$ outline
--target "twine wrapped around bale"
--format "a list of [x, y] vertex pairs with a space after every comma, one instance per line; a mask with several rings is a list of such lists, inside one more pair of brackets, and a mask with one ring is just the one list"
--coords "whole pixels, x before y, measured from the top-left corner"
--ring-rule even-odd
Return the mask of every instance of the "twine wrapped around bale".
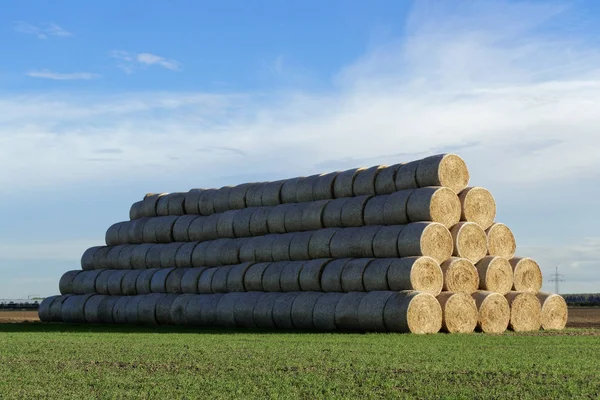
[[442, 323], [442, 309], [437, 299], [432, 294], [415, 291], [402, 291], [400, 292], [395, 292], [388, 300], [385, 305], [384, 312], [384, 322], [387, 330], [392, 332], [413, 333], [418, 334], [437, 333], [441, 329]]
[[480, 187], [469, 187], [460, 192], [459, 197], [462, 209], [461, 220], [476, 223], [484, 230], [488, 229], [493, 223], [496, 216], [496, 204], [493, 196], [487, 189]]
[[510, 307], [506, 298], [502, 294], [486, 291], [478, 291], [472, 294], [472, 297], [475, 301], [478, 312], [477, 329], [482, 332], [487, 333], [503, 333], [508, 327], [510, 319]]
[[449, 333], [469, 333], [473, 332], [477, 324], [478, 316], [478, 312], [475, 301], [469, 294], [463, 293], [443, 292], [436, 297], [442, 308], [443, 315], [442, 326], [442, 330]]
[[460, 222], [453, 227], [450, 231], [452, 235], [454, 246], [453, 255], [459, 257], [467, 259], [473, 263], [479, 262], [487, 253], [487, 237], [485, 232], [478, 224], [471, 222]]
[[513, 270], [514, 278], [513, 290], [520, 292], [528, 292], [536, 294], [540, 291], [542, 284], [542, 274], [539, 266], [533, 259], [525, 257], [526, 258], [517, 258], [519, 257], [510, 259], [510, 264]]
[[453, 257], [440, 265], [444, 278], [443, 291], [458, 292], [462, 292], [470, 294], [476, 291], [479, 286], [479, 277], [477, 269], [472, 262], [463, 258]]
[[526, 292], [516, 292], [512, 291], [505, 295], [511, 310], [510, 315], [509, 328], [515, 332], [536, 331], [540, 329], [541, 325], [541, 307], [540, 302], [534, 294]]
[[516, 249], [516, 241], [512, 232], [505, 224], [499, 223], [495, 223], [486, 230], [488, 246], [488, 254], [494, 256], [502, 257], [506, 259], [510, 259], [514, 256]]
[[565, 328], [568, 317], [568, 309], [567, 304], [561, 295], [543, 292], [539, 292], [537, 297], [541, 305], [541, 327], [545, 330], [561, 330]]
[[509, 262], [505, 258], [490, 256], [485, 257], [475, 265], [479, 276], [479, 289], [485, 291], [496, 292], [502, 294], [510, 292], [513, 286], [513, 271]]

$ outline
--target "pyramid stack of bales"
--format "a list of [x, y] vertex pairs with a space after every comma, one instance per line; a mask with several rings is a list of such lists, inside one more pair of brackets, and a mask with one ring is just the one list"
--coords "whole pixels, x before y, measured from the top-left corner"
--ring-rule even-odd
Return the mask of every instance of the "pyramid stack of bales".
[[492, 333], [564, 328], [568, 311], [562, 296], [540, 293], [542, 278], [538, 264], [530, 258], [515, 257], [516, 242], [508, 226], [495, 222], [496, 204], [490, 192], [480, 187], [469, 187], [469, 171], [458, 155], [444, 154], [390, 166], [377, 166], [270, 182], [250, 183], [216, 189], [194, 189], [184, 193], [149, 194], [131, 206], [130, 220], [113, 224], [106, 232], [106, 245], [89, 248], [82, 256], [81, 269], [65, 272], [59, 283], [61, 295], [45, 299], [38, 310], [41, 321], [70, 323], [210, 326], [247, 328], [409, 332], [420, 333], [481, 331]]

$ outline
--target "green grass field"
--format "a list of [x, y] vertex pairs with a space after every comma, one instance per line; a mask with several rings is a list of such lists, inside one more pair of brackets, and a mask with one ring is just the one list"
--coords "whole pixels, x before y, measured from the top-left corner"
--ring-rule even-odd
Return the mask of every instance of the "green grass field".
[[509, 334], [498, 336], [475, 334], [466, 335], [338, 334], [291, 333], [209, 330], [188, 330], [74, 326], [31, 324], [0, 324], [0, 398], [74, 398], [78, 399], [93, 398], [350, 398], [596, 398], [600, 397], [600, 330], [568, 330], [563, 333]]

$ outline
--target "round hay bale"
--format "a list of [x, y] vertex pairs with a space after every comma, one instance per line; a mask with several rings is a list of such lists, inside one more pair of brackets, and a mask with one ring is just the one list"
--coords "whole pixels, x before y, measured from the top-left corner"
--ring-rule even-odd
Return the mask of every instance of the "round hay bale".
[[404, 226], [398, 237], [398, 250], [400, 257], [425, 255], [432, 257], [439, 263], [443, 262], [451, 257], [453, 248], [452, 236], [446, 227], [441, 224], [433, 222], [415, 222]]
[[302, 292], [304, 293], [299, 293], [292, 304], [291, 313], [292, 324], [297, 329], [314, 329], [313, 314], [316, 303], [323, 294], [324, 293], [312, 292]]
[[354, 183], [359, 173], [360, 172], [366, 170], [366, 168], [356, 168], [343, 171], [338, 174], [334, 182], [334, 186], [333, 190], [334, 198], [351, 197], [355, 195], [353, 189]]
[[132, 227], [135, 223], [132, 221], [122, 221], [118, 233], [117, 244], [126, 244], [133, 243], [133, 239], [130, 235], [132, 234]]
[[178, 192], [180, 193], [174, 193], [170, 194], [168, 201], [168, 215], [175, 216], [181, 216], [185, 214], [185, 193]]
[[513, 271], [513, 290], [521, 292], [530, 292], [535, 294], [540, 291], [542, 284], [542, 274], [539, 266], [532, 258], [513, 258], [509, 261]]
[[272, 255], [272, 251], [274, 243], [278, 235], [266, 235], [254, 238], [253, 238], [252, 242], [254, 243], [255, 249], [255, 255], [256, 261], [268, 262], [269, 261], [275, 261]]
[[[212, 239], [210, 229], [210, 224], [206, 224], [209, 217], [203, 216], [197, 216], [190, 224], [188, 228], [188, 237], [189, 241], [203, 241]], [[214, 222], [214, 217], [208, 222]], [[205, 234], [205, 224], [207, 225]]]
[[361, 329], [358, 313], [359, 305], [367, 293], [353, 292], [351, 293], [347, 293], [342, 296], [338, 302], [335, 311], [335, 322], [337, 329], [344, 330], [356, 331]]
[[366, 268], [373, 259], [365, 258], [361, 258], [357, 259], [352, 259], [347, 263], [342, 271], [341, 279], [342, 289], [343, 292], [364, 292], [365, 288], [363, 282], [363, 276]]
[[467, 187], [470, 177], [468, 169], [463, 159], [456, 155], [452, 154], [441, 154], [422, 159], [418, 162], [418, 166], [416, 172], [416, 180], [419, 187], [434, 186], [443, 186], [452, 189], [455, 193], [459, 193]]
[[513, 273], [511, 265], [507, 260], [500, 257], [486, 256], [475, 265], [479, 276], [479, 289], [481, 290], [499, 293], [503, 295], [511, 291], [513, 284]]
[[180, 295], [164, 294], [159, 294], [160, 297], [157, 302], [155, 310], [155, 317], [158, 325], [172, 325], [173, 323], [171, 316], [171, 307], [173, 303]]
[[176, 269], [174, 268], [161, 268], [153, 274], [150, 283], [150, 289], [152, 293], [167, 293], [166, 286], [167, 279], [170, 274]]
[[461, 220], [461, 202], [456, 194], [451, 189], [444, 187], [425, 187], [427, 188], [414, 189], [411, 193], [407, 203], [406, 210], [409, 222], [430, 221], [440, 223], [449, 229]]
[[281, 193], [281, 189], [284, 182], [282, 179], [277, 181], [268, 182], [263, 185], [260, 197], [260, 205], [265, 206], [274, 206], [282, 204]]
[[269, 263], [268, 267], [264, 271], [262, 277], [262, 287], [265, 292], [280, 292], [282, 291], [280, 283], [281, 274], [284, 268], [288, 262], [284, 261], [279, 262], [275, 262]]
[[108, 251], [107, 256], [107, 267], [117, 269], [119, 265], [118, 261], [120, 253], [122, 250], [126, 245], [115, 245]]
[[139, 244], [144, 243], [144, 232], [145, 226], [151, 218], [144, 217], [133, 221], [129, 224], [129, 228], [128, 237], [130, 243], [135, 244]]
[[122, 297], [114, 296], [105, 296], [105, 297], [98, 307], [98, 315], [99, 323], [104, 324], [114, 324], [113, 315], [113, 310], [118, 299]]
[[93, 271], [86, 271], [81, 274], [84, 275], [82, 284], [82, 288], [83, 294], [92, 293], [96, 293], [96, 282], [98, 277], [104, 270], [95, 270]]
[[158, 218], [160, 217], [155, 217], [147, 219], [143, 227], [143, 243], [159, 243], [156, 236], [156, 232], [161, 222]]
[[293, 303], [299, 294], [297, 291], [293, 293], [286, 293], [278, 294], [277, 300], [275, 302], [272, 311], [272, 317], [276, 328], [281, 329], [292, 329], [294, 328], [291, 315], [291, 311]]
[[339, 229], [330, 242], [330, 251], [333, 258], [353, 257], [362, 258], [374, 257], [373, 248], [374, 239], [379, 231], [382, 227], [378, 226], [364, 226], [366, 227], [354, 228], [347, 228]]
[[75, 277], [79, 274], [84, 272], [81, 270], [71, 270], [64, 273], [60, 279], [59, 284], [59, 290], [62, 295], [69, 294], [74, 294], [73, 282]]
[[332, 239], [334, 235], [337, 231], [337, 228], [327, 228], [314, 231], [309, 243], [309, 259], [326, 258], [331, 258], [330, 244]]
[[230, 210], [226, 211], [219, 215], [217, 223], [217, 238], [231, 238], [235, 237], [234, 232], [234, 222], [237, 217], [239, 210]]
[[244, 286], [245, 276], [250, 266], [254, 264], [254, 262], [248, 262], [239, 264], [232, 266], [227, 277], [227, 292], [243, 292], [247, 291]]
[[282, 203], [295, 203], [297, 198], [297, 188], [298, 184], [303, 177], [298, 177], [284, 180], [282, 185], [280, 195], [281, 193], [281, 199]]
[[240, 250], [242, 242], [238, 240], [232, 239], [227, 239], [221, 248], [221, 252], [218, 259], [218, 265], [233, 265], [241, 263], [240, 256]]
[[175, 267], [176, 263], [176, 256], [178, 249], [185, 243], [181, 242], [175, 242], [164, 245], [160, 254], [160, 268], [168, 268]]
[[195, 219], [200, 218], [198, 215], [183, 215], [178, 217], [173, 226], [173, 240], [176, 242], [185, 242], [190, 241], [189, 234], [189, 228], [191, 224]]
[[183, 294], [198, 294], [198, 283], [201, 273], [207, 268], [199, 267], [197, 268], [185, 268], [185, 272], [181, 279], [181, 290]]
[[377, 176], [387, 166], [375, 166], [365, 169], [360, 170], [357, 175], [354, 181], [352, 190], [354, 196], [369, 195], [375, 195], [376, 191], [375, 185]]
[[345, 295], [341, 293], [323, 293], [316, 302], [313, 311], [313, 324], [315, 329], [323, 331], [332, 331], [336, 330], [335, 317], [335, 310], [339, 301]]
[[511, 292], [505, 295], [511, 310], [510, 314], [509, 329], [510, 329], [516, 332], [535, 331], [539, 330], [541, 326], [541, 306], [539, 300], [534, 294], [525, 292]]
[[82, 273], [77, 275], [73, 278], [72, 289], [73, 294], [84, 294], [83, 287], [83, 282], [85, 278], [85, 274]]
[[238, 327], [245, 328], [255, 328], [256, 326], [254, 321], [253, 312], [256, 305], [262, 294], [263, 293], [257, 292], [250, 292], [248, 293], [243, 293], [239, 300], [235, 303], [234, 310], [234, 316], [235, 322]]
[[385, 196], [386, 201], [385, 201], [383, 209], [383, 220], [385, 225], [402, 225], [407, 224], [410, 222], [408, 214], [408, 203], [411, 196], [414, 192], [414, 190], [405, 190], [403, 191], [395, 192], [389, 195]]
[[334, 183], [337, 177], [340, 172], [330, 172], [332, 173], [321, 174], [315, 181], [313, 185], [313, 189], [312, 197], [314, 201], [319, 200], [328, 200], [334, 198]]
[[306, 232], [300, 232], [295, 235], [292, 239], [290, 243], [289, 252], [289, 259], [293, 261], [297, 260], [298, 261], [306, 260], [310, 259], [309, 250], [309, 246], [313, 231], [308, 231]]
[[162, 298], [163, 294], [154, 293], [143, 296], [138, 306], [138, 320], [140, 324], [153, 326], [158, 325], [156, 318], [156, 309], [157, 305], [161, 298]]
[[178, 249], [175, 255], [175, 266], [178, 268], [188, 268], [192, 267], [192, 255], [195, 248], [198, 244], [198, 242], [189, 242], [181, 245]]
[[206, 259], [208, 250], [211, 245], [214, 243], [208, 240], [207, 242], [200, 242], [193, 248], [191, 257], [191, 261], [192, 267], [215, 266], [207, 263]]
[[302, 230], [302, 219], [304, 204], [300, 205], [301, 204], [292, 204], [285, 210], [284, 219], [284, 225], [286, 232], [297, 232]]
[[344, 206], [349, 200], [348, 198], [343, 198], [339, 199], [331, 200], [324, 206], [322, 217], [323, 223], [324, 228], [333, 228], [342, 226], [341, 214]]
[[151, 282], [154, 274], [160, 270], [155, 268], [153, 269], [147, 269], [140, 272], [136, 281], [136, 291], [138, 295], [148, 294], [152, 292], [151, 289]]
[[156, 218], [156, 226], [155, 230], [156, 240], [159, 243], [169, 243], [174, 241], [173, 234], [173, 228], [179, 216], [163, 216]]
[[51, 322], [52, 320], [51, 311], [50, 313], [50, 308], [53, 302], [61, 296], [51, 296], [44, 299], [42, 301], [39, 306], [38, 311], [38, 316], [41, 322]]
[[341, 280], [342, 272], [345, 266], [351, 259], [349, 258], [341, 258], [337, 259], [329, 260], [330, 262], [326, 264], [321, 274], [321, 278], [320, 283], [322, 291], [327, 292], [342, 292], [342, 284]]
[[[223, 294], [215, 294], [211, 295], [201, 295], [191, 300], [188, 304], [188, 320], [190, 324], [194, 325], [196, 324], [200, 326], [213, 326], [216, 324], [217, 316], [217, 307], [220, 300], [223, 296]], [[200, 307], [198, 311], [197, 304], [200, 303]]]
[[134, 296], [120, 296], [122, 297], [117, 297], [117, 299], [113, 306], [112, 313], [112, 319], [115, 324], [124, 324], [127, 322], [126, 317], [126, 308], [129, 301]]
[[103, 295], [94, 295], [85, 303], [84, 310], [84, 318], [86, 323], [95, 324], [101, 323], [100, 312], [100, 304], [109, 296]]
[[213, 202], [214, 210], [215, 213], [221, 213], [229, 210], [229, 197], [232, 190], [232, 186], [225, 186], [218, 189], [215, 194]]
[[296, 202], [313, 202], [313, 187], [316, 181], [321, 175], [317, 174], [306, 177], [300, 179], [296, 186]]
[[210, 268], [204, 269], [200, 276], [198, 280], [197, 293], [202, 294], [212, 294], [212, 280], [214, 275], [220, 267]]
[[390, 258], [379, 258], [377, 259], [373, 259], [367, 266], [363, 274], [363, 284], [366, 292], [377, 291], [383, 291], [390, 290], [387, 279], [387, 274], [392, 261]]
[[233, 222], [233, 227], [234, 237], [239, 238], [243, 238], [251, 236], [250, 223], [252, 216], [256, 210], [256, 208], [247, 208], [239, 210]]
[[161, 216], [168, 216], [169, 214], [169, 206], [168, 208], [170, 198], [172, 195], [171, 193], [167, 193], [159, 197], [159, 198], [156, 205], [156, 215], [160, 217]]
[[511, 230], [505, 225], [500, 223], [496, 223], [486, 230], [488, 249], [488, 254], [492, 256], [496, 256], [504, 258], [508, 260], [515, 256], [514, 255], [516, 250], [516, 240]]
[[227, 286], [227, 276], [231, 270], [231, 266], [221, 266], [223, 267], [218, 267], [212, 277], [211, 286], [211, 293], [228, 293]]
[[80, 263], [83, 270], [90, 270], [95, 269], [94, 258], [96, 252], [100, 249], [104, 247], [105, 246], [96, 246], [94, 247], [88, 248], [83, 254], [81, 258], [81, 263]]
[[199, 213], [198, 205], [199, 199], [204, 190], [202, 189], [190, 189], [184, 196], [184, 206], [185, 214], [191, 214], [198, 215]]
[[[137, 291], [137, 286], [136, 286], [139, 275], [143, 272], [140, 270], [127, 270], [124, 275], [121, 282], [121, 291], [122, 295], [129, 296], [138, 294]], [[107, 286], [106, 294], [110, 294]]]
[[[268, 221], [270, 214], [277, 213], [278, 209], [280, 211], [286, 208], [278, 207], [269, 208], [267, 207], [256, 207], [250, 218], [250, 236], [258, 236], [265, 235], [273, 231], [271, 229], [268, 225]], [[281, 212], [281, 231], [285, 232], [283, 225], [284, 214]]]
[[94, 269], [106, 269], [110, 268], [108, 261], [108, 252], [113, 248], [108, 246], [102, 246], [95, 251], [93, 257], [93, 261]]
[[272, 313], [276, 302], [279, 300], [280, 293], [261, 293], [260, 297], [258, 298], [253, 310], [253, 319], [255, 324], [257, 328], [271, 329], [275, 329], [275, 324]]
[[244, 276], [244, 287], [246, 291], [264, 291], [262, 284], [264, 272], [272, 263], [266, 263], [252, 263], [248, 268]]
[[145, 244], [136, 245], [134, 249], [133, 249], [131, 253], [130, 264], [131, 268], [136, 269], [146, 269], [146, 258], [148, 253], [154, 246], [153, 244], [149, 244], [143, 243]]
[[165, 284], [166, 289], [166, 293], [179, 294], [183, 294], [182, 287], [182, 279], [188, 269], [174, 268], [171, 273], [167, 276], [166, 285]]
[[301, 226], [299, 230], [301, 231], [318, 230], [324, 228], [323, 219], [323, 212], [326, 205], [328, 204], [329, 200], [321, 200], [317, 201], [313, 201], [302, 205]]
[[266, 182], [259, 182], [257, 183], [251, 183], [247, 190], [246, 195], [246, 207], [258, 207], [262, 206], [262, 193], [266, 186]]
[[365, 208], [367, 203], [372, 196], [368, 195], [364, 195], [360, 196], [351, 198], [343, 205], [341, 213], [341, 227], [360, 227], [365, 225], [364, 214]]
[[143, 201], [136, 201], [138, 202], [134, 202], [130, 208], [129, 215], [130, 220], [134, 220], [138, 219], [142, 217], [142, 207]]
[[442, 326], [442, 309], [438, 301], [432, 294], [415, 291], [403, 291], [401, 292], [395, 292], [388, 300], [384, 309], [384, 320], [387, 331], [397, 332], [421, 334], [438, 333]]
[[385, 195], [381, 195], [379, 196], [374, 196], [369, 198], [364, 208], [363, 217], [364, 215], [364, 225], [385, 225], [387, 222], [384, 217], [384, 210], [385, 204], [389, 196]]
[[83, 295], [76, 295], [66, 298], [62, 305], [62, 321], [68, 323], [85, 323], [84, 308], [86, 302], [95, 294], [87, 294]]
[[397, 191], [395, 184], [396, 176], [398, 170], [402, 164], [395, 164], [395, 165], [383, 167], [379, 172], [376, 177], [375, 184], [375, 193], [378, 195], [385, 195], [390, 194]]
[[244, 301], [244, 293], [225, 293], [220, 299], [217, 305], [216, 312], [216, 324], [220, 326], [228, 328], [232, 328], [236, 327], [235, 314], [235, 306], [238, 301]]
[[243, 238], [237, 240], [242, 242], [240, 244], [239, 258], [241, 262], [251, 262], [257, 260], [255, 252], [256, 250], [255, 242], [254, 238]]
[[394, 294], [394, 292], [388, 291], [373, 291], [366, 294], [359, 303], [358, 310], [358, 317], [360, 330], [365, 331], [385, 332], [386, 328], [384, 320], [384, 312], [385, 306], [390, 297]]
[[475, 223], [469, 222], [460, 222], [451, 229], [454, 245], [453, 255], [459, 257], [467, 259], [474, 263], [479, 262], [487, 253], [487, 237], [484, 230]]
[[122, 282], [125, 276], [129, 271], [127, 270], [114, 270], [110, 275], [107, 280], [106, 288], [109, 295], [118, 296], [123, 294], [122, 286]]
[[209, 295], [196, 295], [188, 299], [184, 312], [185, 325], [192, 326], [203, 326], [203, 321], [201, 321], [201, 316], [202, 308], [207, 298], [212, 297]]
[[442, 292], [437, 297], [442, 309], [442, 330], [449, 333], [469, 333], [473, 332], [477, 324], [478, 316], [478, 310], [474, 299], [468, 294], [462, 293]]
[[301, 261], [293, 261], [289, 262], [286, 262], [284, 267], [280, 275], [280, 287], [282, 292], [292, 292], [301, 291], [300, 282], [300, 273], [305, 262]]
[[555, 294], [540, 292], [537, 297], [541, 305], [541, 327], [545, 330], [561, 330], [565, 328], [568, 317], [568, 309], [567, 304], [562, 296]]
[[237, 185], [231, 188], [229, 195], [229, 199], [228, 210], [237, 210], [242, 209], [246, 207], [246, 194], [250, 186], [250, 183], [245, 183], [243, 184]]
[[200, 215], [207, 216], [215, 213], [214, 205], [214, 201], [217, 190], [215, 189], [208, 189], [203, 191], [200, 196], [198, 202], [198, 210]]
[[475, 292], [479, 286], [479, 275], [477, 269], [473, 263], [463, 258], [453, 257], [440, 265], [444, 278], [442, 291], [458, 292], [462, 292], [470, 294]]
[[323, 291], [321, 284], [321, 280], [323, 271], [326, 266], [331, 260], [329, 259], [318, 259], [314, 260], [311, 260], [304, 263], [299, 275], [299, 281], [300, 287], [302, 291]]
[[193, 294], [184, 294], [182, 295], [177, 295], [171, 304], [170, 311], [170, 316], [171, 324], [178, 326], [185, 326], [188, 319], [187, 308], [190, 302], [198, 296]]
[[125, 245], [119, 253], [117, 261], [117, 269], [132, 269], [132, 260], [133, 254], [138, 245], [129, 244], [131, 245]]
[[395, 291], [410, 290], [415, 290], [432, 294], [437, 295], [441, 292], [444, 282], [444, 276], [439, 264], [433, 258], [424, 256], [418, 257], [408, 257], [397, 259], [392, 259], [387, 272], [387, 279], [389, 290]]
[[[418, 188], [419, 186], [416, 180], [416, 172], [420, 161], [416, 160], [418, 161], [414, 161], [400, 165], [397, 171], [395, 178], [395, 182], [396, 191], [412, 190]], [[438, 184], [433, 186], [439, 186]]]
[[142, 201], [141, 211], [142, 217], [157, 217], [157, 204], [160, 197], [165, 194], [148, 194]]
[[107, 246], [113, 246], [119, 244], [120, 244], [119, 239], [119, 231], [121, 227], [123, 224], [122, 222], [118, 222], [113, 224], [107, 229], [105, 236], [105, 242]]
[[487, 189], [480, 187], [468, 187], [461, 191], [459, 195], [462, 210], [460, 219], [463, 221], [473, 222], [478, 224], [484, 231], [493, 225], [496, 215], [496, 204], [493, 196]]
[[49, 307], [49, 322], [63, 322], [62, 312], [62, 308], [64, 303], [68, 298], [74, 295], [63, 295], [65, 296], [60, 296], [53, 301], [52, 302]]
[[404, 227], [403, 225], [394, 225], [392, 226], [384, 226], [379, 229], [373, 240], [373, 253], [376, 258], [392, 258], [399, 257], [399, 249], [398, 240]]
[[161, 254], [165, 246], [166, 245], [160, 244], [152, 244], [148, 250], [145, 260], [145, 268], [161, 268]]

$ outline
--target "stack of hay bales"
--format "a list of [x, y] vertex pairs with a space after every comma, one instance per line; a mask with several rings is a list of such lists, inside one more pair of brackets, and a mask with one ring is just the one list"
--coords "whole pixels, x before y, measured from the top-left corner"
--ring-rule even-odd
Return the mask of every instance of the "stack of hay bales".
[[130, 220], [113, 224], [106, 232], [106, 245], [89, 248], [82, 256], [81, 269], [65, 272], [59, 283], [61, 295], [44, 299], [39, 311], [41, 321], [76, 323], [173, 325], [257, 328], [408, 332], [419, 333], [481, 331], [499, 333], [507, 330], [563, 329], [566, 322], [566, 305], [560, 296], [539, 293], [542, 281], [539, 267], [531, 258], [515, 258], [516, 242], [508, 226], [495, 222], [496, 208], [492, 195], [484, 188], [468, 187], [469, 172], [462, 158], [452, 154], [442, 154], [403, 164], [356, 169], [271, 182], [250, 183], [217, 189], [193, 189], [186, 193], [150, 194], [130, 207]]

